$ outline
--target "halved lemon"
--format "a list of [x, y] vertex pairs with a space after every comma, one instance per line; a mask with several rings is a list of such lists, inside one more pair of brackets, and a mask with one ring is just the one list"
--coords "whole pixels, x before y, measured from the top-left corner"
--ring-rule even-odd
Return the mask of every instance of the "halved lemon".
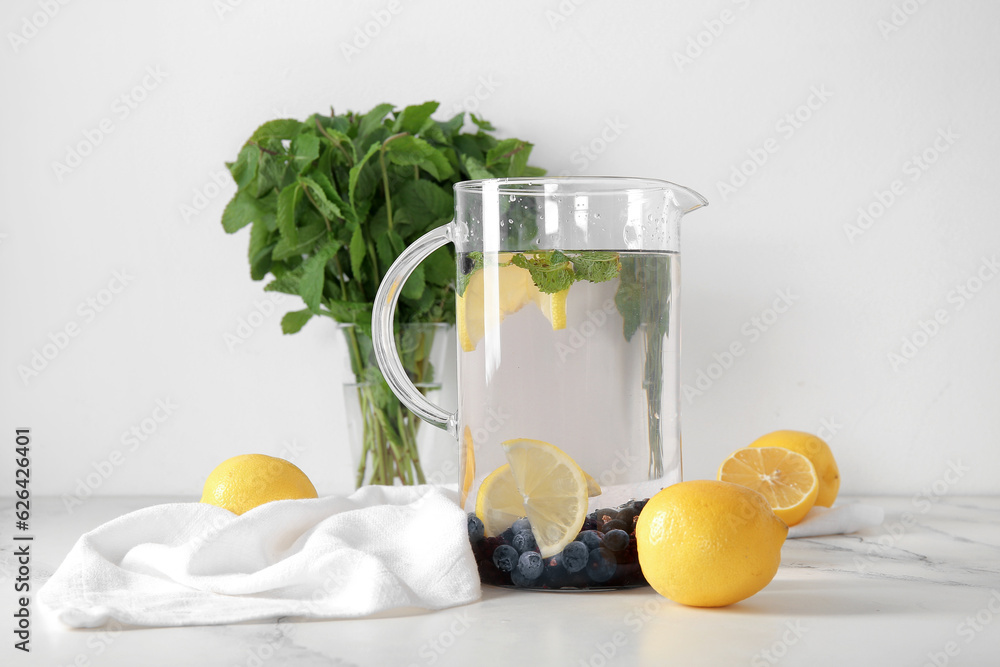
[[814, 466], [808, 458], [790, 450], [778, 447], [748, 447], [733, 452], [719, 467], [717, 480], [735, 483], [757, 491], [763, 495], [776, 515], [790, 526], [799, 522], [815, 504], [819, 489], [819, 479]]
[[[480, 486], [475, 509], [476, 515], [484, 522], [485, 536], [496, 536], [512, 525], [514, 521], [526, 515], [524, 500], [519, 491], [509, 464], [505, 464], [489, 475]], [[602, 490], [598, 482], [586, 472], [581, 470], [585, 479], [588, 498], [601, 495]], [[468, 492], [463, 483], [462, 505]], [[469, 482], [469, 468], [467, 464], [465, 479]]]
[[[528, 270], [512, 265], [498, 266], [497, 271], [499, 285], [498, 324], [508, 315], [520, 310], [529, 303], [535, 303], [550, 322], [554, 331], [564, 329], [566, 325], [566, 300], [569, 289], [551, 294], [541, 292], [532, 280]], [[463, 351], [472, 352], [485, 335], [485, 283], [484, 274], [487, 269], [476, 270], [469, 280], [464, 293], [456, 297], [456, 317], [459, 340]], [[498, 260], [501, 264], [510, 260], [511, 254], [499, 254]]]
[[[503, 530], [521, 516], [528, 517], [541, 557], [546, 558], [558, 553], [578, 535], [586, 516], [588, 507], [588, 482], [584, 473], [571, 457], [554, 445], [539, 440], [515, 439], [502, 443], [508, 463], [484, 480], [477, 502], [477, 512], [488, 528]], [[520, 509], [517, 505], [515, 494], [520, 497]], [[511, 480], [515, 489], [509, 489]]]

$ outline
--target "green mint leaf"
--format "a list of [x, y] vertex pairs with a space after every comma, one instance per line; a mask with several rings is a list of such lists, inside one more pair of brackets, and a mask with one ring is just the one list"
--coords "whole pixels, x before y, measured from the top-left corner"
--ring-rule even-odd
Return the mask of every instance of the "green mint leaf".
[[325, 237], [327, 233], [325, 224], [321, 221], [299, 228], [297, 233], [298, 239], [298, 244], [291, 244], [286, 237], [282, 237], [273, 248], [273, 260], [282, 261], [294, 256], [300, 256], [311, 251], [318, 241]]
[[398, 195], [393, 197], [394, 206], [398, 205], [404, 210], [417, 231], [426, 230], [444, 223], [450, 220], [453, 214], [453, 195], [441, 187], [427, 180], [409, 180], [401, 188]]
[[537, 167], [531, 166], [527, 166], [522, 170], [521, 177], [539, 177], [543, 176], [547, 174], [547, 170]]
[[467, 173], [471, 179], [488, 179], [495, 178], [493, 174], [480, 162], [475, 158], [467, 154], [462, 156], [462, 161]]
[[384, 103], [377, 106], [363, 116], [361, 120], [358, 132], [358, 138], [363, 139], [379, 127], [380, 127], [385, 116], [393, 110], [394, 106], [392, 104]]
[[496, 128], [488, 121], [479, 117], [475, 113], [470, 113], [471, 118], [473, 122], [480, 130], [489, 131], [495, 131]]
[[226, 164], [236, 184], [238, 189], [243, 189], [256, 178], [257, 174], [258, 159], [260, 155], [260, 151], [258, 147], [250, 144], [245, 144], [241, 150], [236, 161]]
[[329, 238], [326, 243], [312, 256], [304, 263], [299, 289], [299, 293], [311, 311], [318, 313], [322, 298], [326, 264], [336, 253], [341, 243]]
[[488, 150], [486, 154], [486, 161], [485, 166], [489, 168], [493, 167], [496, 163], [504, 159], [508, 159], [514, 154], [522, 150], [524, 142], [518, 139], [504, 139]]
[[[308, 195], [310, 200], [325, 220], [343, 219], [344, 215], [339, 206], [328, 199], [325, 190], [317, 181], [310, 177], [300, 176], [298, 180], [303, 187], [308, 190]], [[318, 177], [325, 178], [321, 174], [317, 174]], [[331, 184], [331, 193], [333, 191]]]
[[287, 312], [282, 318], [281, 323], [282, 330], [284, 334], [293, 334], [299, 332], [302, 328], [312, 317], [314, 313], [308, 309]]
[[331, 181], [323, 172], [312, 172], [309, 177], [319, 184], [329, 204], [333, 204], [340, 212], [344, 219], [352, 222], [357, 221], [357, 215], [353, 208], [343, 200]]
[[542, 293], [555, 293], [569, 288], [575, 279], [572, 263], [561, 253], [556, 251], [548, 253], [533, 253], [531, 257], [520, 253], [513, 255], [511, 262], [515, 265], [528, 270], [534, 283]]
[[302, 273], [302, 266], [297, 269], [287, 272], [269, 283], [264, 287], [264, 291], [271, 292], [277, 292], [297, 296], [300, 294], [300, 285]]
[[260, 281], [269, 271], [271, 263], [270, 252], [275, 246], [270, 243], [270, 232], [264, 222], [256, 219], [252, 224], [248, 253], [251, 269], [251, 279]]
[[272, 271], [273, 263], [272, 254], [275, 244], [271, 243], [261, 249], [250, 259], [251, 277], [254, 280], [261, 280], [267, 273]]
[[406, 298], [415, 300], [420, 299], [424, 292], [426, 284], [424, 274], [424, 269], [422, 265], [418, 265], [407, 279], [402, 288], [401, 295]]
[[447, 179], [453, 175], [454, 171], [448, 159], [445, 155], [443, 151], [436, 149], [418, 166], [428, 172], [434, 179], [439, 180]]
[[615, 296], [615, 304], [623, 319], [623, 333], [626, 341], [631, 341], [641, 322], [642, 289], [640, 282], [629, 281], [623, 276]]
[[275, 156], [261, 151], [258, 161], [258, 176], [257, 174], [255, 196], [261, 198], [268, 194], [271, 190], [283, 188], [288, 167], [283, 156]]
[[455, 277], [455, 260], [447, 247], [443, 247], [434, 251], [423, 261], [422, 265], [425, 270], [425, 280], [430, 284], [442, 287], [449, 287], [453, 284]]
[[244, 190], [239, 190], [227, 205], [222, 216], [222, 223], [224, 230], [228, 233], [233, 233], [257, 220], [263, 219], [263, 215], [257, 199]]
[[358, 205], [355, 196], [359, 177], [363, 168], [371, 157], [380, 150], [381, 145], [376, 143], [371, 145], [361, 160], [350, 169], [349, 176], [349, 184], [348, 195], [351, 206], [357, 209]]
[[316, 135], [305, 133], [297, 136], [291, 141], [291, 149], [298, 171], [318, 158], [320, 150], [320, 140]]
[[331, 145], [335, 148], [335, 152], [339, 154], [347, 153], [346, 157], [348, 158], [351, 165], [357, 161], [357, 155], [355, 145], [349, 136], [345, 133], [329, 125], [317, 120], [315, 125], [320, 133], [329, 140]]
[[597, 283], [617, 278], [621, 270], [621, 264], [618, 253], [606, 251], [584, 251], [571, 258], [577, 280], [585, 280]]
[[298, 245], [298, 240], [295, 213], [302, 196], [302, 185], [295, 183], [284, 188], [278, 196], [277, 209], [277, 225], [282, 237], [291, 245]]
[[[371, 332], [372, 308], [371, 303], [364, 303], [336, 300], [328, 300], [327, 305], [334, 319], [339, 322], [346, 323], [352, 323], [356, 325], [364, 336], [370, 338]], [[367, 355], [363, 358], [368, 359]]]
[[508, 177], [524, 177], [528, 168], [527, 163], [531, 152], [533, 148], [533, 144], [526, 142], [521, 142], [521, 148], [511, 156], [507, 174]]
[[435, 101], [429, 101], [422, 104], [405, 107], [402, 112], [398, 115], [393, 126], [393, 132], [407, 132], [411, 134], [416, 134], [430, 118], [433, 113], [437, 110], [439, 103]]
[[436, 151], [431, 145], [422, 139], [411, 135], [402, 135], [385, 142], [386, 155], [393, 164], [408, 166], [413, 165], [419, 165], [430, 157]]
[[269, 121], [258, 127], [251, 137], [249, 142], [260, 143], [268, 139], [289, 140], [296, 136], [300, 131], [302, 127], [302, 123], [294, 119], [278, 119]]
[[352, 273], [355, 279], [361, 280], [363, 276], [362, 265], [366, 255], [367, 249], [360, 224], [354, 228], [349, 247], [349, 251]]
[[461, 130], [465, 121], [465, 112], [459, 112], [446, 122], [437, 122], [436, 124], [446, 138], [452, 141]]

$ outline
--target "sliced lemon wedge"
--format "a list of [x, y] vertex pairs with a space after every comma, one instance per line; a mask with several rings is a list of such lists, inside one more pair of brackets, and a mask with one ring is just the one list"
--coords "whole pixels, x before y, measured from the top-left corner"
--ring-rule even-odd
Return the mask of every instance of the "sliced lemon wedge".
[[808, 458], [796, 452], [778, 447], [748, 447], [733, 452], [720, 466], [717, 476], [718, 480], [735, 483], [755, 490], [763, 495], [776, 515], [789, 526], [797, 524], [814, 505], [819, 491], [819, 479], [814, 466]]
[[477, 499], [476, 512], [483, 522], [487, 535], [497, 535], [522, 516], [528, 517], [541, 557], [546, 558], [560, 553], [578, 534], [587, 515], [589, 486], [587, 477], [571, 457], [554, 445], [539, 440], [515, 439], [502, 443], [508, 462], [488, 476], [481, 485]]
[[[509, 315], [520, 310], [529, 303], [536, 304], [551, 324], [554, 331], [566, 328], [566, 301], [569, 289], [551, 294], [541, 292], [532, 280], [528, 270], [512, 265], [497, 267], [499, 286], [499, 324]], [[472, 352], [485, 335], [485, 268], [477, 271], [470, 277], [464, 293], [456, 297], [456, 317], [459, 340], [464, 352]], [[498, 261], [502, 264], [509, 261], [511, 254], [499, 254]]]

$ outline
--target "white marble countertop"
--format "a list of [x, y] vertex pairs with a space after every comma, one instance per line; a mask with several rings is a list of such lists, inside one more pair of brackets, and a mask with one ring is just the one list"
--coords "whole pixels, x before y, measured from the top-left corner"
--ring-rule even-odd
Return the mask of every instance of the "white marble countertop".
[[[16, 601], [12, 502], [5, 502], [0, 529], [0, 573], [3, 577], [4, 665], [87, 666], [94, 665], [206, 665], [260, 667], [264, 665], [551, 665], [555, 666], [660, 665], [999, 665], [1000, 656], [1000, 497], [922, 497], [911, 498], [878, 497], [847, 499], [880, 505], [887, 511], [884, 525], [854, 535], [790, 540], [784, 546], [780, 571], [766, 590], [743, 602], [723, 609], [690, 609], [664, 599], [648, 588], [620, 592], [562, 593], [511, 591], [484, 586], [481, 602], [440, 612], [409, 611], [360, 620], [270, 622], [187, 628], [69, 630], [32, 605], [31, 654], [15, 650], [11, 619]], [[177, 498], [149, 497], [92, 497], [70, 515], [56, 497], [32, 500], [33, 551], [31, 588], [37, 592], [81, 534], [123, 513]]]

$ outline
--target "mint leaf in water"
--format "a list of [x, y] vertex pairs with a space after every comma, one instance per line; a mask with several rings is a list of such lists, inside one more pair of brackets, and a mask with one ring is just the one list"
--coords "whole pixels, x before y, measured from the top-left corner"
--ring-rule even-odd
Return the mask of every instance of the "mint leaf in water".
[[604, 282], [618, 277], [622, 267], [618, 253], [606, 251], [586, 251], [573, 256], [571, 260], [573, 265], [577, 280], [587, 280], [591, 282]]
[[554, 251], [545, 253], [531, 253], [531, 257], [522, 253], [515, 254], [511, 259], [511, 263], [529, 271], [533, 282], [541, 292], [551, 294], [567, 289], [576, 279], [572, 263], [566, 255], [559, 251]]

